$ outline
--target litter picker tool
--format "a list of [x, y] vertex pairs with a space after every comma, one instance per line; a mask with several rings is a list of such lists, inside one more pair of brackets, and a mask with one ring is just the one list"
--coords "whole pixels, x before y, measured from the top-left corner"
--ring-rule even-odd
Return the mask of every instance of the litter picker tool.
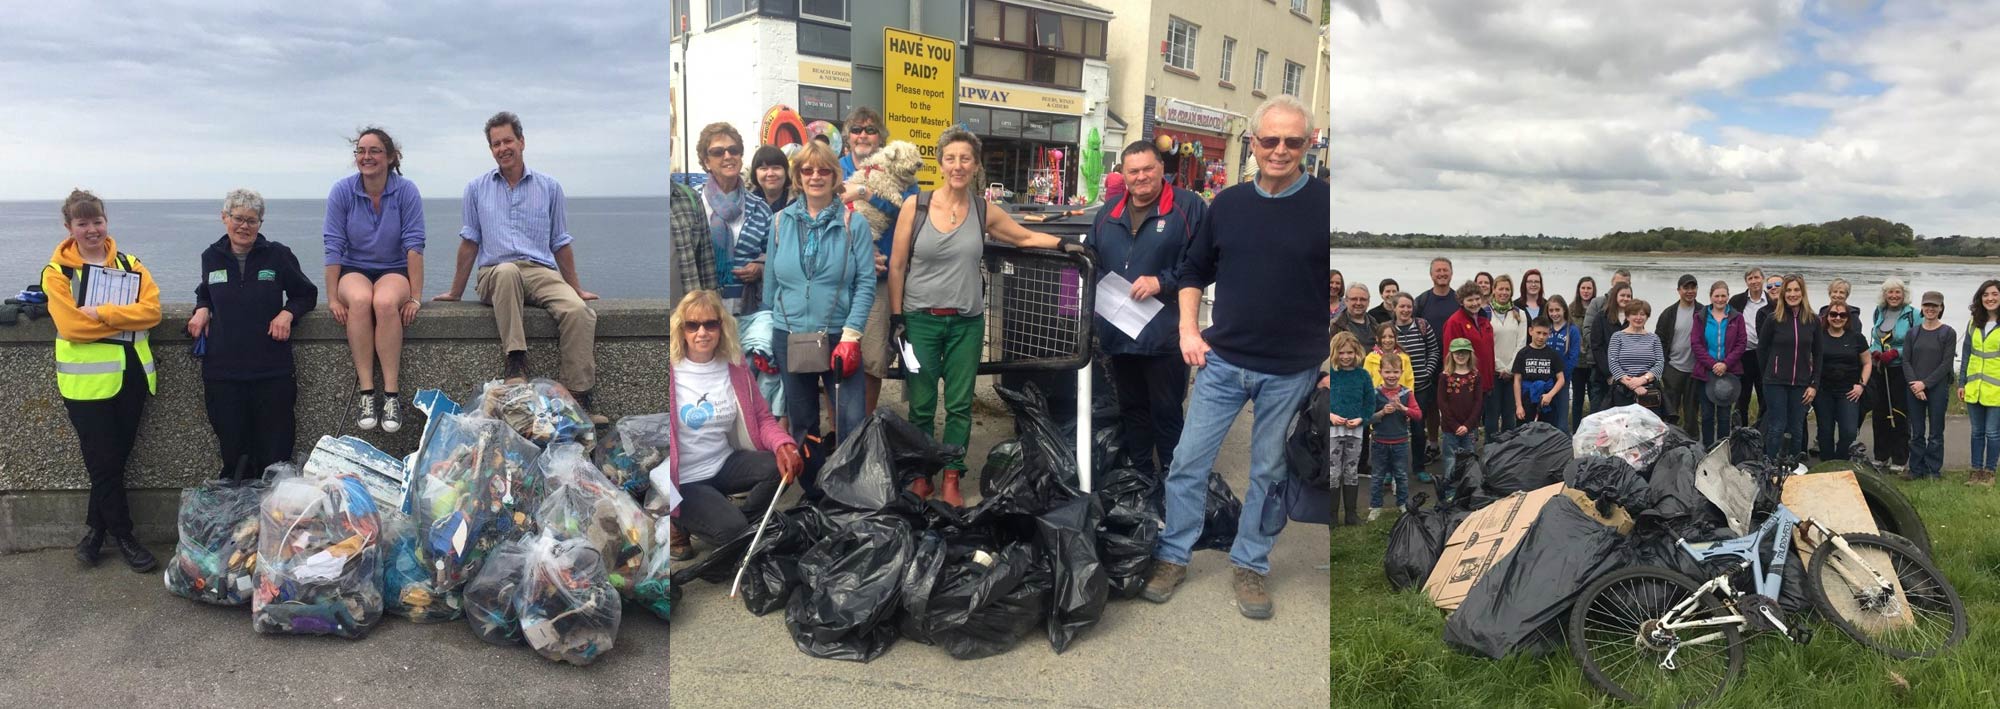
[[787, 483], [783, 480], [777, 489], [761, 519], [752, 541], [746, 551], [732, 584], [729, 594], [730, 599], [736, 597], [751, 558], [756, 553], [773, 514], [785, 490]]

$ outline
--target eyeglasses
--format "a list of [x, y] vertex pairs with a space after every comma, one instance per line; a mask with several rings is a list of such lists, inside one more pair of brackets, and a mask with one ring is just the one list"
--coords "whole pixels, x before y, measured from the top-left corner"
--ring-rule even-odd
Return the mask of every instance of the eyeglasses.
[[853, 134], [866, 135], [880, 135], [880, 129], [873, 125], [857, 125], [849, 128], [849, 132]]
[[712, 147], [707, 150], [707, 155], [711, 158], [720, 158], [726, 155], [735, 156], [741, 156], [744, 152], [743, 147], [739, 144], [726, 147]]
[[353, 150], [353, 154], [357, 156], [381, 156], [387, 153], [385, 149], [378, 147], [357, 147]]
[[836, 173], [835, 169], [822, 167], [809, 167], [803, 166], [796, 169], [802, 177], [832, 176]]
[[704, 329], [716, 332], [720, 332], [722, 328], [722, 322], [718, 319], [710, 319], [708, 320], [692, 320], [683, 322], [682, 328], [685, 333], [692, 334], [696, 333]]
[[1281, 142], [1289, 149], [1294, 150], [1302, 150], [1306, 144], [1307, 139], [1303, 137], [1290, 137], [1264, 136], [1256, 139], [1259, 146], [1267, 150], [1276, 149]]
[[261, 224], [263, 220], [259, 217], [245, 217], [234, 215], [229, 215], [229, 219], [235, 224], [239, 226], [253, 227]]

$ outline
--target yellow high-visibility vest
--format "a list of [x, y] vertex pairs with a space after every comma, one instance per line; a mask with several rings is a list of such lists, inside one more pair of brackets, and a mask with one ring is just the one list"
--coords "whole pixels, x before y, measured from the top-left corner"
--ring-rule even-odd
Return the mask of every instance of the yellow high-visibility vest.
[[1966, 403], [1987, 406], [2000, 406], [2000, 328], [1995, 328], [1992, 332], [1983, 334], [1969, 322], [1965, 334], [1970, 344], [1970, 356], [1965, 364], [1966, 372], [1963, 398]]
[[[73, 342], [57, 337], [54, 344], [56, 378], [61, 397], [73, 400], [103, 400], [116, 396], [123, 387], [126, 343], [114, 341]], [[149, 394], [158, 392], [155, 362], [149, 346], [149, 333], [139, 330], [130, 346], [136, 350], [137, 357], [146, 374]], [[78, 287], [76, 271], [53, 261], [50, 265], [69, 276], [73, 291]], [[125, 254], [119, 253], [120, 265], [130, 271], [130, 263]]]

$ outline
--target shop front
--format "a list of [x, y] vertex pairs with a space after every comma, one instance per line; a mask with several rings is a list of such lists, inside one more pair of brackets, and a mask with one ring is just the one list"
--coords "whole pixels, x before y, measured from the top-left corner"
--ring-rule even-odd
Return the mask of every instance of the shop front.
[[1157, 102], [1153, 140], [1165, 157], [1172, 184], [1200, 193], [1220, 191], [1229, 184], [1226, 155], [1229, 146], [1228, 131], [1232, 118], [1243, 118], [1238, 114], [1167, 97]]
[[1064, 204], [1079, 193], [1077, 181], [1080, 142], [1085, 101], [1082, 93], [1022, 87], [1000, 82], [984, 81], [967, 77], [960, 80], [957, 118], [969, 131], [981, 137], [984, 148], [983, 160], [989, 196], [1013, 203]]
[[802, 58], [798, 61], [798, 112], [803, 122], [826, 121], [838, 129], [852, 107], [852, 70], [849, 64]]

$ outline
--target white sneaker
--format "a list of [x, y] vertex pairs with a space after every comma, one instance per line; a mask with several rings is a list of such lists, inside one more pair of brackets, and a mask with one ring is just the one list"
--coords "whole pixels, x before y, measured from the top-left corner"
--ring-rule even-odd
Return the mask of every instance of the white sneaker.
[[360, 394], [358, 405], [359, 413], [355, 425], [361, 430], [367, 431], [376, 428], [377, 421], [376, 405], [372, 394]]
[[385, 396], [382, 405], [380, 425], [383, 432], [394, 433], [400, 430], [400, 396]]
[[1372, 522], [1376, 521], [1379, 517], [1382, 511], [1382, 508], [1376, 507], [1371, 507], [1366, 517], [1367, 521]]

